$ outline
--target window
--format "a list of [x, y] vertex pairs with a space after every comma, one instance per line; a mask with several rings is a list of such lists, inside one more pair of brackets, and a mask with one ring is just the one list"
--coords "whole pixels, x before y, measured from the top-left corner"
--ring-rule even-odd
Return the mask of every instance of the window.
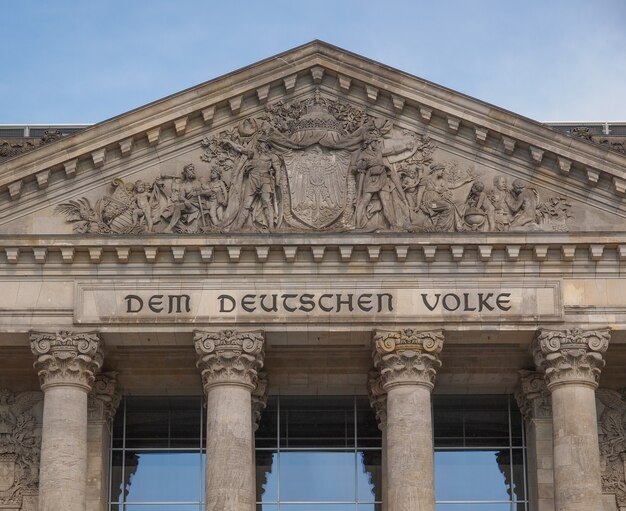
[[527, 511], [525, 455], [522, 417], [510, 396], [503, 395], [489, 396], [435, 396], [433, 398], [433, 411], [435, 454], [435, 486], [438, 511]]
[[112, 436], [110, 511], [201, 511], [204, 489], [204, 417], [201, 397], [167, 398], [127, 397], [123, 402], [115, 419]]
[[[381, 435], [366, 396], [274, 396], [269, 399], [255, 438], [256, 459], [257, 511], [380, 511], [382, 498]], [[165, 398], [128, 397], [123, 401], [114, 423], [112, 438], [110, 511], [202, 511], [204, 485], [204, 412], [201, 397]], [[433, 400], [435, 455], [435, 485], [438, 511], [527, 511], [524, 438], [521, 416], [510, 396], [435, 396]]]

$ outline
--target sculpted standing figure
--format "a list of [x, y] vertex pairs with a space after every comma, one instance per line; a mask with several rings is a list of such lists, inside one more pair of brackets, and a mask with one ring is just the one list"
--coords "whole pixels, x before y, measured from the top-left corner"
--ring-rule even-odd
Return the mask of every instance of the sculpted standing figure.
[[274, 226], [277, 213], [277, 205], [272, 201], [275, 201], [275, 188], [276, 176], [280, 171], [280, 160], [271, 150], [267, 142], [263, 140], [258, 140], [251, 150], [229, 140], [221, 141], [235, 151], [247, 157], [247, 161], [244, 166], [244, 185], [242, 197], [241, 211], [236, 222], [236, 228], [242, 228], [248, 220], [254, 208], [255, 200], [259, 199], [264, 214], [266, 227], [270, 229]]
[[163, 232], [172, 232], [175, 226], [183, 219], [187, 225], [190, 225], [193, 221], [199, 217], [199, 204], [192, 202], [193, 198], [198, 196], [200, 189], [200, 184], [196, 177], [194, 165], [190, 163], [185, 166], [180, 177], [170, 176], [163, 176], [157, 181], [157, 185], [162, 188], [164, 187], [164, 180], [171, 180], [171, 192], [168, 206], [162, 211], [161, 216], [166, 219], [170, 219], [169, 224]]
[[153, 223], [151, 199], [151, 195], [152, 187], [147, 183], [141, 180], [137, 180], [134, 185], [134, 206], [132, 212], [133, 224], [138, 225], [143, 217], [146, 223], [146, 228], [148, 232], [152, 232], [153, 228]]
[[[401, 227], [408, 216], [407, 200], [398, 176], [383, 159], [383, 141], [378, 138], [364, 140], [362, 150], [359, 154], [356, 161], [357, 185], [356, 225], [360, 228], [365, 227], [367, 221], [376, 211], [370, 205], [373, 198], [376, 194], [380, 202], [380, 206], [383, 215], [391, 227]], [[404, 207], [404, 215], [398, 211], [402, 207], [394, 202], [394, 192]]]
[[203, 222], [205, 221], [204, 216], [207, 214], [213, 226], [217, 226], [221, 222], [223, 209], [228, 204], [228, 192], [225, 184], [220, 178], [220, 173], [217, 167], [212, 167], [210, 173], [210, 181], [201, 183], [200, 199], [199, 203], [203, 217]]

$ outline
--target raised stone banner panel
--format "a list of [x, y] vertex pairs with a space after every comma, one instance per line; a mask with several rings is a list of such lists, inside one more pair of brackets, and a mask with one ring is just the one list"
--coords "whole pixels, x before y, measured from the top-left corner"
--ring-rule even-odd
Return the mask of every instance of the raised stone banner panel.
[[501, 281], [472, 282], [456, 280], [452, 282], [423, 281], [412, 283], [392, 283], [380, 281], [300, 284], [280, 282], [255, 285], [248, 282], [228, 283], [228, 287], [222, 288], [220, 282], [196, 280], [192, 281], [163, 281], [159, 282], [137, 281], [80, 282], [76, 283], [74, 318], [77, 324], [138, 323], [204, 323], [221, 324], [266, 322], [297, 323], [315, 323], [332, 321], [383, 323], [448, 322], [472, 320], [491, 322], [510, 320], [529, 322], [559, 320], [563, 317], [561, 282], [557, 280], [513, 282]]

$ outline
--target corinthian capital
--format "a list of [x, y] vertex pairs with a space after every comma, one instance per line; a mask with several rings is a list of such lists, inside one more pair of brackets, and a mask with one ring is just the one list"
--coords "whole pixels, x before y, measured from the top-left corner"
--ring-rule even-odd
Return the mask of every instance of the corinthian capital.
[[369, 401], [370, 405], [375, 412], [379, 430], [383, 431], [386, 429], [387, 419], [387, 393], [383, 388], [379, 371], [374, 369], [374, 370], [369, 371], [367, 384]]
[[444, 336], [442, 331], [417, 331], [410, 329], [393, 331], [375, 331], [374, 338], [374, 365], [380, 371], [382, 387], [386, 391], [392, 386], [404, 384], [418, 384], [433, 388], [437, 370], [441, 365], [439, 355], [443, 347]]
[[528, 371], [524, 370], [520, 372], [520, 383], [515, 392], [515, 398], [519, 408], [525, 420], [540, 419], [549, 419], [552, 415], [551, 400], [549, 391], [546, 385], [544, 374], [537, 371]]
[[74, 333], [66, 331], [61, 331], [56, 333], [38, 332], [30, 334], [31, 350], [36, 357], [34, 366], [38, 373], [42, 389], [57, 385], [74, 385], [89, 391], [92, 382], [103, 361], [101, 342], [97, 333]]
[[222, 384], [238, 384], [248, 387], [251, 391], [256, 387], [258, 379], [258, 371], [263, 367], [264, 351], [264, 334], [260, 331], [244, 331], [226, 330], [217, 332], [197, 331], [194, 336], [195, 348], [199, 358], [197, 365], [201, 370], [205, 392], [212, 386]]
[[545, 372], [546, 384], [550, 390], [556, 385], [568, 383], [582, 383], [597, 388], [601, 371], [605, 364], [603, 357], [609, 345], [610, 333], [608, 329], [588, 331], [576, 328], [565, 330], [555, 330], [539, 329], [532, 345], [532, 350], [535, 362], [538, 368]]
[[88, 417], [90, 421], [101, 421], [110, 422], [114, 417], [121, 400], [121, 396], [117, 387], [117, 372], [98, 373], [93, 383], [91, 391], [88, 398]]

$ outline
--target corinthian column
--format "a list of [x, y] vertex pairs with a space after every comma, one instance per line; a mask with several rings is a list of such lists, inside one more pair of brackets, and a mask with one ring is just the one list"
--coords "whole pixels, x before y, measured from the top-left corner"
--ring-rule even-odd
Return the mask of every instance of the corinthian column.
[[257, 386], [258, 372], [263, 366], [264, 348], [264, 337], [262, 332], [223, 331], [219, 332], [196, 332], [194, 338], [196, 351], [199, 355], [198, 366], [202, 372], [203, 384], [207, 399], [206, 474], [206, 511], [254, 511], [256, 500], [254, 474], [252, 402], [251, 393]]
[[545, 372], [545, 381], [551, 394], [553, 421], [555, 510], [560, 511], [602, 511], [602, 493], [595, 395], [601, 370], [605, 363], [603, 356], [608, 347], [610, 335], [608, 330], [585, 331], [578, 329], [556, 331], [540, 329], [532, 345], [534, 359], [538, 368]]
[[387, 500], [386, 511], [435, 511], [434, 464], [431, 407], [431, 395], [437, 371], [441, 364], [439, 358], [444, 339], [442, 331], [420, 332], [408, 329], [397, 331], [375, 331], [374, 365], [380, 372], [382, 388], [387, 394], [387, 479], [387, 489], [383, 495]]
[[101, 366], [103, 358], [98, 334], [92, 333], [59, 332], [55, 333], [32, 333], [31, 338], [31, 349], [36, 357], [34, 366], [37, 370], [44, 395], [44, 404], [42, 426], [42, 439], [40, 465], [39, 511], [85, 511], [86, 501], [88, 394], [95, 374]]

